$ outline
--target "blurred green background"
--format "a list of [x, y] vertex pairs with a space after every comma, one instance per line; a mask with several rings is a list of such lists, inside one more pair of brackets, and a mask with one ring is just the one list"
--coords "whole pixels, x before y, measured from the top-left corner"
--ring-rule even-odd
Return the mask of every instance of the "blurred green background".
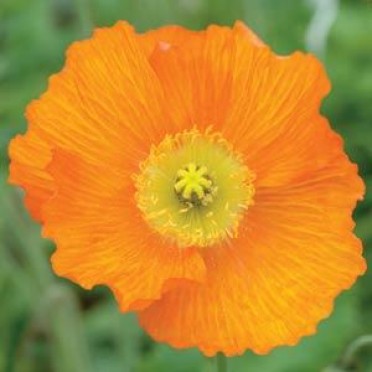
[[[53, 250], [53, 243], [40, 239], [40, 228], [31, 221], [23, 207], [21, 191], [6, 185], [8, 161], [7, 144], [12, 135], [25, 131], [26, 124], [23, 115], [25, 105], [45, 89], [48, 76], [62, 67], [65, 49], [71, 41], [88, 36], [93, 26], [111, 25], [118, 19], [128, 19], [140, 31], [174, 22], [197, 30], [211, 23], [231, 25], [235, 19], [242, 19], [280, 54], [290, 53], [296, 49], [313, 50], [323, 59], [333, 84], [333, 90], [323, 106], [323, 112], [331, 119], [334, 128], [344, 136], [346, 149], [351, 158], [359, 164], [361, 173], [367, 184], [367, 195], [356, 211], [357, 234], [364, 239], [365, 249], [372, 243], [372, 193], [368, 192], [372, 185], [372, 1], [302, 0], [47, 0], [0, 0], [0, 292], [0, 371], [41, 372], [53, 371], [60, 372], [158, 372], [206, 372], [215, 370], [214, 362], [203, 357], [197, 350], [175, 351], [167, 346], [153, 343], [140, 329], [133, 314], [120, 315], [110, 293], [106, 288], [96, 288], [88, 293], [51, 273], [48, 258]], [[372, 275], [370, 270], [352, 289], [338, 298], [333, 315], [321, 324], [316, 336], [305, 338], [298, 346], [279, 348], [267, 356], [261, 357], [248, 352], [229, 361], [231, 372], [308, 372], [341, 370], [340, 360], [351, 342], [361, 335], [372, 333]], [[372, 371], [372, 347], [365, 346], [356, 353], [352, 364], [343, 371]], [[372, 252], [366, 249], [365, 256], [372, 262]], [[327, 27], [332, 25], [328, 36]]]

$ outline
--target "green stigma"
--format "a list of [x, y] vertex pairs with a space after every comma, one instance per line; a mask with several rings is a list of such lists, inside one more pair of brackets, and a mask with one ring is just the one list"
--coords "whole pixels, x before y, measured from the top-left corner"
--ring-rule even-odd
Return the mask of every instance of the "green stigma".
[[175, 191], [180, 201], [184, 203], [189, 207], [201, 206], [205, 206], [211, 203], [218, 189], [214, 185], [208, 173], [208, 168], [205, 166], [199, 166], [194, 163], [190, 163], [177, 171], [177, 177], [174, 186]]

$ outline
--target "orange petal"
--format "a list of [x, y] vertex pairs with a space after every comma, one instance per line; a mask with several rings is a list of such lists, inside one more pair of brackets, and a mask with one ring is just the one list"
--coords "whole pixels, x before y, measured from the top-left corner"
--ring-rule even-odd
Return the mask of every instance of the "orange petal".
[[52, 77], [47, 91], [43, 96], [28, 107], [27, 116], [31, 129], [36, 131], [52, 146], [77, 154], [88, 161], [94, 163], [118, 165], [122, 170], [128, 164], [133, 167], [133, 156], [148, 152], [150, 142], [160, 141], [166, 133], [166, 125], [169, 121], [165, 119], [162, 107], [162, 89], [138, 42], [133, 29], [124, 22], [119, 22], [114, 27], [97, 29], [91, 39], [74, 43], [68, 50], [66, 64], [62, 72]]
[[54, 269], [58, 274], [69, 278], [87, 288], [100, 284], [106, 284], [113, 290], [123, 311], [142, 308], [161, 296], [163, 292], [189, 281], [202, 281], [205, 273], [204, 263], [196, 249], [180, 249], [170, 244], [149, 229], [135, 205], [133, 185], [127, 180], [121, 179], [108, 167], [102, 168], [87, 164], [77, 157], [57, 150], [48, 169], [59, 186], [57, 195], [45, 204], [43, 211], [45, 217], [44, 234], [56, 242], [57, 250], [52, 259]]
[[54, 189], [52, 177], [45, 171], [46, 165], [50, 162], [51, 156], [50, 148], [35, 132], [29, 131], [26, 135], [22, 136], [18, 135], [11, 142], [9, 146], [9, 155], [11, 159], [9, 181], [10, 183], [22, 186], [26, 193], [26, 204], [34, 219], [41, 220], [41, 212], [40, 207], [52, 194]]
[[230, 113], [225, 123], [224, 134], [234, 145], [236, 149], [245, 155], [247, 163], [256, 174], [260, 184], [267, 186], [281, 185], [291, 181], [291, 179], [318, 167], [319, 156], [328, 156], [328, 145], [332, 144], [331, 148], [341, 141], [330, 131], [328, 123], [320, 118], [319, 111], [321, 100], [328, 92], [330, 88], [328, 80], [321, 65], [313, 56], [296, 53], [288, 57], [280, 58], [273, 55], [267, 56], [262, 66], [258, 65], [252, 73], [253, 78], [246, 77], [239, 80], [239, 85], [234, 90], [233, 103]]
[[233, 91], [240, 88], [238, 94], [249, 94], [249, 89], [241, 90], [240, 80], [253, 79], [254, 70], [269, 51], [250, 30], [238, 22], [232, 30], [226, 27], [211, 26], [205, 31], [184, 39], [181, 38], [165, 47], [162, 43], [158, 43], [150, 57], [150, 62], [163, 86], [173, 124], [183, 128], [189, 128], [196, 125], [200, 130], [210, 127], [218, 131], [222, 129], [229, 115], [230, 110], [234, 108]]
[[155, 74], [151, 68], [131, 26], [119, 21], [114, 27], [96, 30], [92, 39], [74, 43], [68, 50], [66, 65], [62, 71], [51, 78], [47, 92], [28, 106], [26, 114], [29, 124], [28, 133], [23, 137], [19, 136], [13, 140], [9, 150], [12, 161], [10, 169], [10, 182], [21, 185], [26, 191], [26, 202], [34, 217], [41, 220], [40, 210], [42, 204], [52, 193], [52, 180], [44, 169], [51, 157], [50, 153], [52, 149], [60, 148], [80, 156], [90, 163], [109, 164], [129, 176], [137, 168], [139, 163], [148, 152], [152, 142], [159, 142], [166, 134], [166, 125], [171, 121], [166, 119], [166, 110], [163, 110], [162, 89]]
[[168, 293], [140, 314], [140, 323], [157, 341], [165, 341], [178, 348], [196, 346], [209, 356], [221, 351], [228, 355], [240, 354], [247, 348], [259, 353], [265, 353], [278, 345], [294, 345], [302, 336], [314, 333], [318, 322], [330, 314], [334, 298], [343, 290], [351, 286], [357, 277], [365, 271], [365, 262], [361, 255], [361, 242], [351, 232], [352, 227], [351, 212], [357, 199], [361, 198], [364, 189], [363, 183], [356, 174], [356, 168], [341, 156], [324, 168], [298, 183], [286, 187], [261, 189], [257, 190], [255, 205], [250, 209], [241, 225], [239, 237], [226, 246], [210, 248], [206, 253], [207, 283], [190, 285]]

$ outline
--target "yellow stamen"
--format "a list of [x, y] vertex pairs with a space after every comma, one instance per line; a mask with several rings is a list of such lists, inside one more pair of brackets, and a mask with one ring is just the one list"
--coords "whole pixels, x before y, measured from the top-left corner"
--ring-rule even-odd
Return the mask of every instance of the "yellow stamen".
[[221, 135], [209, 132], [203, 133], [193, 130], [166, 137], [157, 147], [152, 149], [147, 159], [140, 166], [140, 173], [134, 176], [137, 190], [136, 197], [137, 204], [149, 226], [164, 237], [171, 240], [180, 247], [194, 246], [205, 247], [220, 243], [227, 239], [232, 239], [237, 236], [239, 223], [248, 207], [253, 204], [254, 189], [253, 185], [254, 175], [243, 163], [239, 155], [232, 151], [231, 147]]

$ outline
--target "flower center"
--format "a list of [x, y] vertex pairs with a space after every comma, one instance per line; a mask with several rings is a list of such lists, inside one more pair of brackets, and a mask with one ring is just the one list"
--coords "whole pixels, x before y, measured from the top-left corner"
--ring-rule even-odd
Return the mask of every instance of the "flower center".
[[140, 166], [140, 172], [134, 176], [136, 187], [136, 202], [145, 220], [151, 228], [179, 247], [196, 246], [205, 247], [217, 244], [237, 236], [239, 223], [248, 207], [253, 204], [254, 188], [253, 183], [254, 175], [243, 163], [240, 155], [235, 153], [225, 139], [219, 134], [207, 132], [203, 134], [196, 130], [192, 130], [165, 137], [163, 141], [156, 147], [152, 148], [148, 157]]

